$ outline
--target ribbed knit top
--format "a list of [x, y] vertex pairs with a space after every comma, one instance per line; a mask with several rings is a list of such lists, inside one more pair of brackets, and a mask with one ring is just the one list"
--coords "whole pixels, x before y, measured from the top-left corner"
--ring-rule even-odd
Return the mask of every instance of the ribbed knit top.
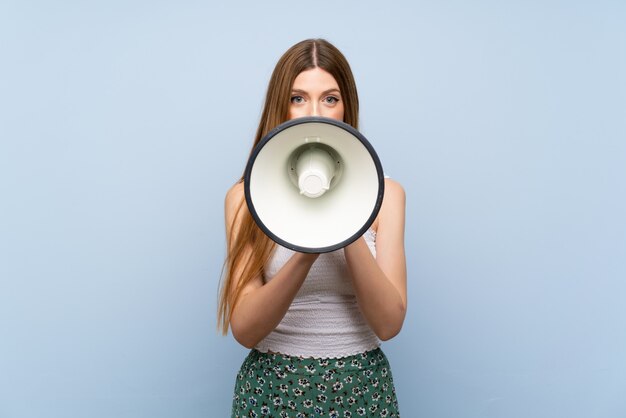
[[[336, 251], [320, 255], [312, 266], [305, 280], [287, 312], [280, 323], [266, 338], [259, 342], [255, 348], [262, 352], [273, 352], [302, 357], [329, 358], [345, 357], [374, 349], [380, 345], [379, 340], [366, 322], [358, 306], [345, 258], [343, 248]], [[265, 268], [264, 282], [268, 282], [290, 258], [294, 252], [278, 245]], [[372, 255], [376, 255], [375, 243], [376, 233], [370, 229], [363, 235]]]

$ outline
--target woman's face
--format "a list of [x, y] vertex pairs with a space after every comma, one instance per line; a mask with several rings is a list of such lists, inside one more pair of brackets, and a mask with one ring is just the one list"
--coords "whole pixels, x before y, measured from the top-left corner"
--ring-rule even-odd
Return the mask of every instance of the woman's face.
[[344, 117], [344, 106], [342, 97], [337, 82], [331, 74], [320, 68], [315, 68], [301, 72], [294, 81], [292, 89], [289, 110], [289, 119], [293, 119], [306, 116], [319, 116], [326, 117], [343, 121]]

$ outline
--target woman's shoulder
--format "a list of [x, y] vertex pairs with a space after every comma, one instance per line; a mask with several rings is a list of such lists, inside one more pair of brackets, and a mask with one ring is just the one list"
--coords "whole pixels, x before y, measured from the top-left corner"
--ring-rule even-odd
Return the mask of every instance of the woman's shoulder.
[[392, 216], [396, 216], [400, 213], [404, 213], [405, 200], [406, 198], [404, 189], [399, 182], [388, 177], [385, 177], [385, 187], [382, 205], [379, 213], [371, 228], [375, 232], [377, 232], [381, 217]]
[[244, 195], [244, 188], [243, 181], [239, 181], [229, 188], [229, 189], [226, 193], [225, 200], [227, 204], [230, 202], [240, 202]]
[[228, 223], [232, 222], [234, 216], [239, 210], [244, 199], [244, 186], [242, 181], [239, 181], [232, 186], [227, 192], [225, 198], [224, 205], [226, 217]]
[[383, 201], [383, 205], [387, 202], [393, 201], [401, 203], [405, 201], [405, 192], [403, 186], [397, 181], [386, 176], [385, 180], [385, 188]]

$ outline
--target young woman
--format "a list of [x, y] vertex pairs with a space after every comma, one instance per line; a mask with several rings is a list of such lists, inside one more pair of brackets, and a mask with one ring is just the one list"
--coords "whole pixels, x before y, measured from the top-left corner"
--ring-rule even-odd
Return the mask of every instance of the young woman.
[[[220, 327], [225, 334], [230, 326], [235, 340], [251, 350], [237, 376], [231, 416], [312, 417], [322, 415], [332, 417], [398, 417], [399, 412], [391, 373], [387, 359], [379, 347], [381, 341], [394, 337], [401, 329], [407, 306], [406, 271], [404, 243], [405, 195], [401, 185], [386, 178], [384, 199], [378, 217], [364, 235], [343, 249], [319, 255], [294, 252], [272, 242], [255, 224], [245, 203], [242, 179], [228, 191], [225, 201], [225, 215], [228, 251], [219, 307]], [[324, 40], [312, 39], [295, 44], [280, 58], [271, 77], [263, 111], [253, 147], [273, 128], [290, 119], [306, 116], [319, 116], [337, 119], [358, 129], [358, 96], [353, 76], [347, 60], [336, 47]]]

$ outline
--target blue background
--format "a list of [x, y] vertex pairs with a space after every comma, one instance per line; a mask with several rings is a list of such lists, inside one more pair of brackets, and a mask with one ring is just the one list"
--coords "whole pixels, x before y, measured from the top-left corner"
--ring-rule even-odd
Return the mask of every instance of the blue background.
[[291, 44], [308, 37], [326, 37], [343, 51], [353, 66], [362, 102], [361, 130], [377, 149], [387, 173], [402, 183], [407, 191], [407, 247], [409, 274], [409, 312], [401, 335], [383, 345], [392, 364], [403, 416], [437, 418], [626, 417], [626, 49], [626, 4], [621, 1], [359, 1], [275, 2], [141, 1], [2, 1], [0, 8], [0, 418], [228, 417], [234, 376], [247, 351], [216, 331], [216, 298], [224, 254], [223, 195], [242, 173], [260, 114], [267, 83], [276, 60]]

